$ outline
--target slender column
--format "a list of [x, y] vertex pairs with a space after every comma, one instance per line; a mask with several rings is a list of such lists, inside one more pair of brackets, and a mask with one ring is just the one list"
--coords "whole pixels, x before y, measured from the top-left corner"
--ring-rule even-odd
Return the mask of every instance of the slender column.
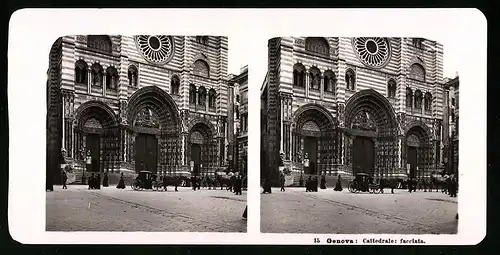
[[185, 154], [186, 154], [186, 149], [187, 133], [183, 132], [185, 133], [182, 133], [182, 141], [181, 150], [182, 152], [181, 157], [181, 161], [183, 165], [187, 165]]
[[103, 74], [102, 83], [102, 94], [104, 98], [106, 95], [106, 91], [107, 87], [106, 82], [107, 78], [105, 74]]
[[62, 92], [62, 129], [62, 149], [65, 149], [66, 145], [65, 128], [66, 130], [66, 93], [64, 92]]
[[323, 99], [324, 97], [324, 85], [325, 87], [324, 80], [324, 76], [320, 76], [320, 98]]
[[310, 81], [309, 73], [306, 72], [305, 74], [306, 78], [305, 91], [306, 98], [307, 97], [309, 97], [309, 93]]
[[280, 117], [281, 115], [280, 122], [280, 152], [284, 151], [283, 150], [284, 141], [283, 137], [284, 129], [283, 130], [284, 126], [283, 124], [284, 120], [284, 107], [283, 98], [284, 97], [280, 96]]
[[90, 67], [88, 70], [88, 74], [87, 78], [88, 78], [87, 86], [87, 90], [88, 94], [91, 94], [91, 87], [92, 81], [91, 83], [92, 79], [92, 75]]

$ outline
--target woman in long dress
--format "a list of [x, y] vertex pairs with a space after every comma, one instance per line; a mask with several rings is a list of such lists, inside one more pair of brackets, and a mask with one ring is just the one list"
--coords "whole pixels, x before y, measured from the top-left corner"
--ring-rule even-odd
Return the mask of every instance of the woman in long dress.
[[337, 191], [342, 191], [341, 177], [339, 173], [338, 177], [334, 190]]
[[326, 189], [326, 179], [325, 175], [322, 175], [321, 178], [320, 188], [322, 189]]
[[125, 189], [125, 184], [124, 182], [123, 171], [120, 176], [120, 178], [119, 182], [117, 186], [118, 189]]
[[106, 187], [110, 186], [109, 185], [108, 180], [108, 174], [106, 171], [104, 174], [103, 181], [103, 185], [101, 186]]

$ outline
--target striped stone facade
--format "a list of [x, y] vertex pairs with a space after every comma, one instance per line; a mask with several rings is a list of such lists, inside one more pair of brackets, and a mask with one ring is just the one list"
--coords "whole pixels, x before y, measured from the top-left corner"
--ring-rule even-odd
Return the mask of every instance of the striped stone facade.
[[[58, 165], [64, 149], [68, 163], [73, 165], [79, 179], [85, 168], [85, 162], [91, 141], [98, 152], [91, 152], [97, 159], [93, 172], [122, 172], [131, 174], [141, 170], [156, 170], [159, 174], [178, 175], [187, 175], [191, 173], [190, 163], [194, 158], [191, 147], [196, 146], [196, 173], [211, 173], [222, 170], [226, 163], [228, 88], [227, 72], [228, 42], [227, 37], [205, 36], [143, 36], [147, 47], [143, 48], [135, 36], [95, 35], [88, 36], [77, 35], [60, 37], [54, 44], [50, 53], [47, 89], [47, 169], [53, 173], [61, 173]], [[136, 164], [137, 154], [145, 151], [151, 154], [143, 156], [153, 162], [146, 166]]]
[[[278, 176], [277, 170], [281, 151], [284, 164], [296, 174], [337, 176], [338, 174], [350, 178], [359, 170], [353, 159], [353, 145], [359, 142], [356, 138], [363, 138], [373, 149], [373, 165], [363, 168], [376, 178], [406, 178], [409, 174], [407, 158], [408, 147], [416, 150], [416, 160], [411, 166], [411, 175], [417, 178], [424, 178], [442, 168], [442, 160], [443, 80], [443, 46], [437, 42], [420, 38], [355, 38], [284, 37], [268, 40], [268, 72], [261, 90], [262, 114], [262, 174], [276, 180]], [[304, 149], [305, 140], [314, 141], [314, 171], [307, 173], [304, 169], [304, 158], [309, 158]]]

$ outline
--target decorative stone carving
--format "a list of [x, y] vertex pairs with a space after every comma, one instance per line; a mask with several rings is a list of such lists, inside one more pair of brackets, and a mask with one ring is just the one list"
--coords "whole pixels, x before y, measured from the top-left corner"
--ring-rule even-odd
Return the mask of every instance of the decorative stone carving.
[[127, 102], [125, 101], [121, 101], [120, 104], [120, 120], [121, 124], [126, 125], [127, 125]]
[[356, 115], [353, 119], [351, 126], [352, 129], [356, 129], [368, 131], [376, 131], [376, 126], [373, 120], [369, 114], [369, 113], [363, 110], [356, 114]]
[[410, 134], [407, 138], [407, 146], [414, 147], [418, 147], [420, 146], [420, 142], [418, 137], [414, 134]]
[[342, 127], [344, 126], [344, 121], [345, 109], [345, 105], [343, 104], [339, 104], [338, 107], [338, 116], [339, 126]]
[[87, 42], [87, 37], [83, 35], [78, 35], [76, 38], [77, 41], [85, 43]]
[[163, 35], [140, 35], [136, 37], [136, 45], [138, 49], [141, 53], [144, 58], [149, 62], [155, 64], [165, 64], [173, 57], [174, 47], [173, 39], [169, 36]]
[[352, 42], [354, 50], [357, 56], [362, 63], [366, 65], [371, 67], [380, 68], [386, 65], [389, 61], [391, 57], [390, 47], [390, 43], [386, 38], [374, 37], [355, 37]]
[[84, 127], [89, 128], [97, 129], [101, 129], [102, 127], [101, 123], [100, 122], [100, 121], [95, 118], [91, 118], [89, 119], [85, 122]]
[[204, 138], [202, 134], [198, 131], [195, 131], [191, 133], [190, 138], [190, 142], [196, 144], [203, 144]]
[[158, 119], [156, 115], [151, 109], [147, 108], [144, 108], [137, 114], [134, 125], [136, 126], [152, 128], [159, 128], [159, 123]]

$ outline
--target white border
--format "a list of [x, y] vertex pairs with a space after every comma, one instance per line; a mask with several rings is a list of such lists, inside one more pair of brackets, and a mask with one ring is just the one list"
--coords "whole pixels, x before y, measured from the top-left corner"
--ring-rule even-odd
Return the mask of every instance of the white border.
[[[460, 135], [460, 193], [458, 206], [460, 215], [458, 235], [405, 235], [408, 239], [413, 237], [425, 239], [426, 244], [476, 244], [484, 238], [486, 229], [486, 18], [476, 9], [257, 9], [83, 9], [24, 9], [13, 14], [10, 20], [8, 58], [8, 83], [10, 148], [9, 197], [8, 220], [10, 233], [15, 240], [29, 244], [48, 243], [186, 244], [313, 244], [313, 237], [322, 238], [322, 245], [329, 236], [336, 239], [353, 238], [361, 244], [363, 238], [400, 238], [404, 235], [357, 235], [260, 234], [259, 173], [260, 107], [250, 107], [249, 146], [250, 168], [248, 200], [249, 206], [248, 233], [191, 233], [91, 232], [45, 232], [45, 158], [45, 112], [46, 77], [49, 49], [57, 37], [68, 34], [166, 34], [185, 35], [208, 34], [247, 38], [249, 45], [266, 45], [269, 38], [276, 36], [309, 35], [326, 36], [414, 36], [454, 42], [462, 48], [458, 65], [461, 86]], [[250, 87], [249, 101], [256, 106], [260, 103], [259, 91], [264, 74], [257, 72], [258, 67], [267, 66], [267, 52], [252, 52], [252, 48], [248, 46], [249, 82]]]

